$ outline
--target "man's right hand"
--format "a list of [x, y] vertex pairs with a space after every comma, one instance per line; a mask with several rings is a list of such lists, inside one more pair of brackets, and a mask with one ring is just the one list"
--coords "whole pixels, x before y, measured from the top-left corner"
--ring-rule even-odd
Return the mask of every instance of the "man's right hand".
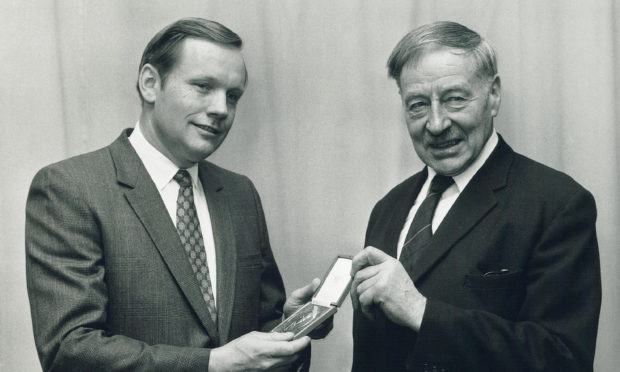
[[351, 274], [354, 278], [351, 287], [351, 298], [354, 309], [361, 307], [362, 312], [370, 319], [374, 318], [373, 306], [379, 306], [385, 315], [393, 322], [399, 325], [409, 327], [416, 331], [420, 328], [426, 306], [427, 300], [418, 290], [400, 262], [379, 249], [369, 246], [357, 254], [353, 259]]
[[298, 358], [298, 353], [310, 344], [310, 338], [305, 336], [293, 341], [293, 333], [273, 333], [251, 332], [236, 339], [218, 348], [212, 349], [209, 362], [209, 371], [217, 372], [230, 371], [286, 371], [289, 366]]

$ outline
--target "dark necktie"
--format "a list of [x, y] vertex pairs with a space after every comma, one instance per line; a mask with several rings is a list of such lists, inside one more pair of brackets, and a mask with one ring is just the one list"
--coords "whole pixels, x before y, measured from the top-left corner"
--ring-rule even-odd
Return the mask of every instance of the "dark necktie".
[[399, 261], [412, 263], [416, 261], [420, 253], [432, 238], [432, 221], [436, 207], [444, 191], [454, 183], [452, 177], [436, 175], [431, 182], [427, 195], [420, 206], [415, 215], [404, 242]]
[[208, 267], [206, 259], [206, 253], [202, 234], [199, 221], [197, 216], [190, 174], [184, 169], [180, 169], [173, 178], [180, 186], [177, 200], [176, 225], [181, 241], [190, 263], [193, 271], [198, 281], [203, 298], [206, 303], [212, 319], [216, 324], [217, 315]]

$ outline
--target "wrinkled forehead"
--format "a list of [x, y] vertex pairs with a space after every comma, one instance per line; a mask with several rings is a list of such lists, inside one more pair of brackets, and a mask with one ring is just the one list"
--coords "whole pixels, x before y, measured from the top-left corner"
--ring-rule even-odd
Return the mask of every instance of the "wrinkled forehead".
[[401, 88], [405, 85], [430, 82], [448, 79], [452, 80], [471, 81], [478, 79], [477, 68], [474, 56], [469, 52], [459, 49], [442, 47], [430, 49], [424, 51], [416, 54], [416, 58], [411, 58], [404, 66], [398, 82]]

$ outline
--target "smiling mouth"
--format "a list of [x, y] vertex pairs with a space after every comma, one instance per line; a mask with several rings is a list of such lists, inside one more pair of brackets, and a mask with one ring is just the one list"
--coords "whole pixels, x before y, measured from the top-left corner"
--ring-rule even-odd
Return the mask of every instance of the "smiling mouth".
[[433, 149], [441, 150], [450, 148], [460, 143], [460, 140], [456, 139], [456, 140], [445, 141], [436, 143], [432, 143], [428, 145]]
[[191, 122], [191, 124], [202, 130], [215, 135], [220, 134], [220, 131], [217, 129], [211, 126], [204, 125], [198, 124], [194, 122]]

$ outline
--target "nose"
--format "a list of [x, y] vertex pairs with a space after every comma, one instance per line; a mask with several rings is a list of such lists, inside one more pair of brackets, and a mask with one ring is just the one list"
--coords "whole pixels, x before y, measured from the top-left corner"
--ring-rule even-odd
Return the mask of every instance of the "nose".
[[216, 90], [209, 95], [207, 99], [208, 99], [207, 106], [206, 110], [209, 117], [217, 119], [221, 119], [225, 118], [228, 114], [228, 110], [227, 93], [222, 90]]
[[445, 131], [451, 125], [451, 121], [444, 109], [436, 100], [431, 102], [431, 108], [428, 120], [426, 124], [426, 128], [431, 134], [435, 135], [439, 135]]

